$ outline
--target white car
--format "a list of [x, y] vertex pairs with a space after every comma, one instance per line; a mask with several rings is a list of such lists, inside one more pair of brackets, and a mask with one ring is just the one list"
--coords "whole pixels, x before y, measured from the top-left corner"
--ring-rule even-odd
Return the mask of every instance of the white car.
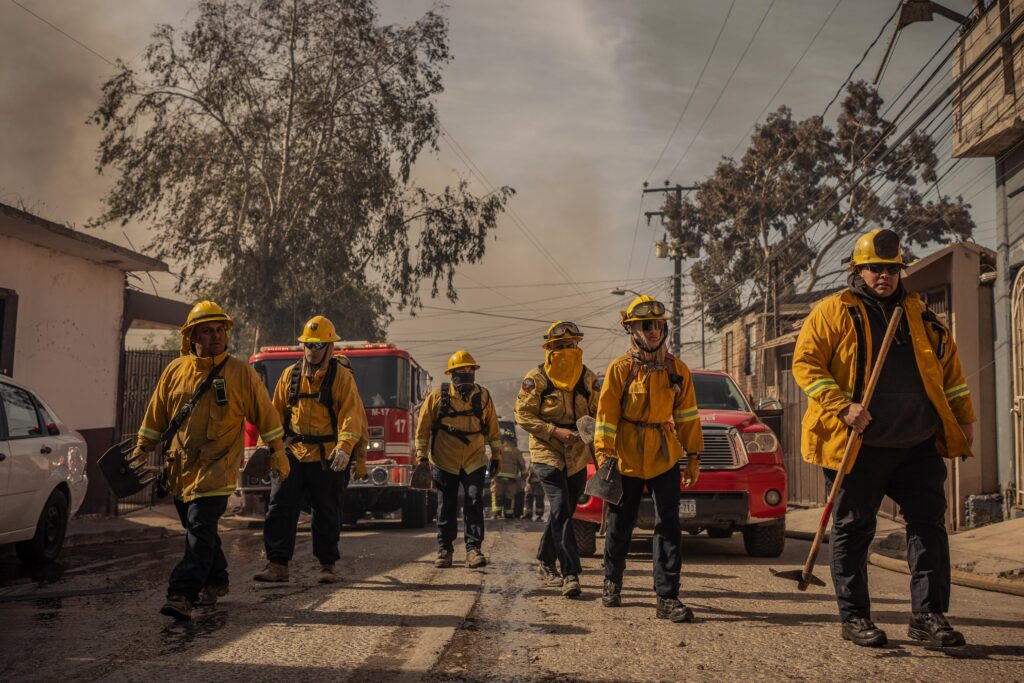
[[35, 564], [55, 561], [62, 548], [69, 520], [81, 506], [87, 487], [86, 465], [87, 451], [86, 442], [79, 433], [68, 428], [45, 403], [25, 387], [6, 377], [0, 377], [0, 544], [15, 543], [18, 556], [24, 563]]

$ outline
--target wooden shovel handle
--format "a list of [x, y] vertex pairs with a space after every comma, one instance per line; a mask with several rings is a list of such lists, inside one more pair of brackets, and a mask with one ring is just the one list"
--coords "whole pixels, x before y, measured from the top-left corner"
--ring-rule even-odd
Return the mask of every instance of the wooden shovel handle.
[[[855, 447], [860, 441], [863, 436], [851, 429], [840, 466], [832, 486], [807, 560], [804, 567], [804, 573], [811, 573], [830, 518], [833, 506]], [[862, 405], [867, 408], [872, 397], [889, 349], [903, 314], [903, 306], [897, 306], [894, 310], [888, 325], [861, 401]]]

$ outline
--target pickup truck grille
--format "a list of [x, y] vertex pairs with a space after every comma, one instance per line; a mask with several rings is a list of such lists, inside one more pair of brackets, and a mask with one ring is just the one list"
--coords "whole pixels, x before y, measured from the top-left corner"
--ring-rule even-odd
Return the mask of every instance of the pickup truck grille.
[[[738, 431], [728, 426], [712, 424], [703, 424], [702, 429], [704, 441], [704, 449], [701, 454], [701, 470], [721, 470], [738, 469], [748, 464], [746, 450]], [[679, 465], [685, 468], [685, 459]]]

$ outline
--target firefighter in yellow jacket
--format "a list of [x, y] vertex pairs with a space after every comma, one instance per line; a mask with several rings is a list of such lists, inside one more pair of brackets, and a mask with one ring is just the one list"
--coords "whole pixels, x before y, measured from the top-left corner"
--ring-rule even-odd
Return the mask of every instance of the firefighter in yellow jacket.
[[431, 391], [425, 400], [419, 416], [415, 443], [417, 464], [429, 461], [433, 481], [440, 494], [437, 519], [439, 548], [435, 566], [441, 568], [452, 567], [453, 545], [458, 531], [457, 506], [460, 485], [464, 495], [464, 534], [467, 566], [474, 568], [486, 566], [486, 559], [481, 550], [484, 537], [484, 519], [483, 515], [485, 470], [488, 463], [487, 446], [495, 453], [501, 448], [499, 426], [496, 412], [488, 390], [475, 383], [475, 373], [480, 367], [468, 352], [460, 349], [449, 358], [446, 373], [452, 380]]
[[[803, 425], [801, 448], [804, 460], [822, 467], [830, 488], [852, 429], [863, 436], [852, 467], [844, 478], [832, 511], [831, 566], [844, 638], [864, 647], [885, 645], [887, 635], [872, 623], [867, 578], [867, 555], [875, 531], [877, 511], [885, 494], [896, 500], [906, 521], [912, 607], [909, 636], [936, 646], [964, 645], [964, 637], [946, 622], [950, 591], [950, 565], [948, 540], [944, 524], [946, 467], [942, 458], [970, 457], [975, 414], [951, 333], [916, 294], [905, 292], [900, 278], [904, 262], [898, 235], [889, 229], [874, 229], [859, 238], [852, 251], [849, 288], [818, 303], [803, 324], [796, 346], [791, 370], [809, 399]], [[861, 395], [896, 305], [904, 310], [869, 407], [861, 404]]]
[[303, 359], [282, 371], [272, 399], [285, 430], [286, 451], [292, 474], [283, 482], [273, 482], [264, 527], [264, 543], [269, 565], [253, 579], [268, 582], [288, 581], [288, 565], [294, 553], [297, 524], [303, 498], [308, 497], [311, 509], [311, 528], [313, 552], [320, 564], [318, 579], [320, 583], [336, 582], [335, 564], [339, 557], [338, 545], [341, 525], [341, 497], [349, 476], [350, 460], [357, 478], [365, 476], [365, 448], [357, 448], [368, 440], [365, 410], [348, 362], [334, 355], [334, 342], [340, 340], [330, 319], [318, 315], [308, 320], [298, 341], [303, 345]]
[[187, 533], [185, 555], [170, 575], [167, 599], [160, 612], [184, 621], [190, 618], [193, 605], [210, 605], [229, 591], [227, 565], [218, 534], [218, 522], [226, 508], [228, 497], [236, 488], [242, 454], [245, 420], [252, 422], [271, 449], [272, 472], [278, 480], [286, 480], [290, 470], [283, 446], [283, 428], [263, 383], [250, 365], [227, 354], [228, 332], [234, 323], [215, 302], [203, 301], [193, 307], [182, 329], [181, 355], [166, 367], [150, 400], [138, 436], [136, 451], [140, 457], [177, 428], [166, 452], [166, 487], [172, 495], [182, 524]]
[[515, 498], [520, 489], [521, 482], [527, 471], [527, 467], [521, 451], [517, 448], [517, 442], [514, 430], [507, 430], [501, 428], [501, 447], [496, 451], [492, 451], [491, 458], [491, 478], [492, 512], [494, 518], [512, 518]]
[[[598, 391], [594, 388], [595, 374], [583, 364], [583, 351], [578, 347], [583, 335], [575, 323], [559, 320], [550, 326], [544, 338], [545, 361], [527, 373], [517, 398], [515, 412], [517, 423], [530, 434], [531, 467], [539, 478], [550, 507], [549, 519], [537, 550], [538, 573], [545, 585], [560, 586], [563, 596], [571, 598], [581, 595], [579, 576], [582, 568], [571, 518], [586, 485], [586, 465], [590, 458], [588, 449], [577, 433], [576, 419], [597, 413]], [[561, 574], [554, 565], [557, 559]]]
[[[633, 346], [628, 353], [612, 361], [607, 370], [599, 398], [595, 431], [595, 451], [600, 464], [613, 457], [622, 476], [623, 495], [619, 505], [608, 505], [604, 560], [605, 581], [602, 602], [605, 607], [621, 606], [621, 589], [626, 557], [644, 487], [653, 494], [655, 513], [653, 552], [654, 585], [657, 596], [656, 616], [676, 622], [692, 621], [694, 613], [679, 600], [681, 558], [680, 485], [692, 486], [698, 478], [703, 439], [693, 384], [688, 366], [667, 352], [667, 319], [664, 305], [649, 295], [636, 297], [620, 316]], [[685, 456], [687, 460], [684, 473], [680, 473], [680, 462]]]

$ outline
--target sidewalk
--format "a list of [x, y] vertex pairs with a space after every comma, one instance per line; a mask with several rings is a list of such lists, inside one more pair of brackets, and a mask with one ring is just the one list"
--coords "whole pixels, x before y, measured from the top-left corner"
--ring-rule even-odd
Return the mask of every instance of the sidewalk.
[[[954, 583], [1024, 596], [1024, 517], [951, 534], [949, 538], [951, 563]], [[907, 572], [906, 559], [906, 537], [903, 524], [880, 516], [877, 520], [877, 529], [870, 559], [871, 563], [895, 571]], [[817, 528], [823, 508], [793, 509], [787, 511], [787, 537], [810, 541]]]

